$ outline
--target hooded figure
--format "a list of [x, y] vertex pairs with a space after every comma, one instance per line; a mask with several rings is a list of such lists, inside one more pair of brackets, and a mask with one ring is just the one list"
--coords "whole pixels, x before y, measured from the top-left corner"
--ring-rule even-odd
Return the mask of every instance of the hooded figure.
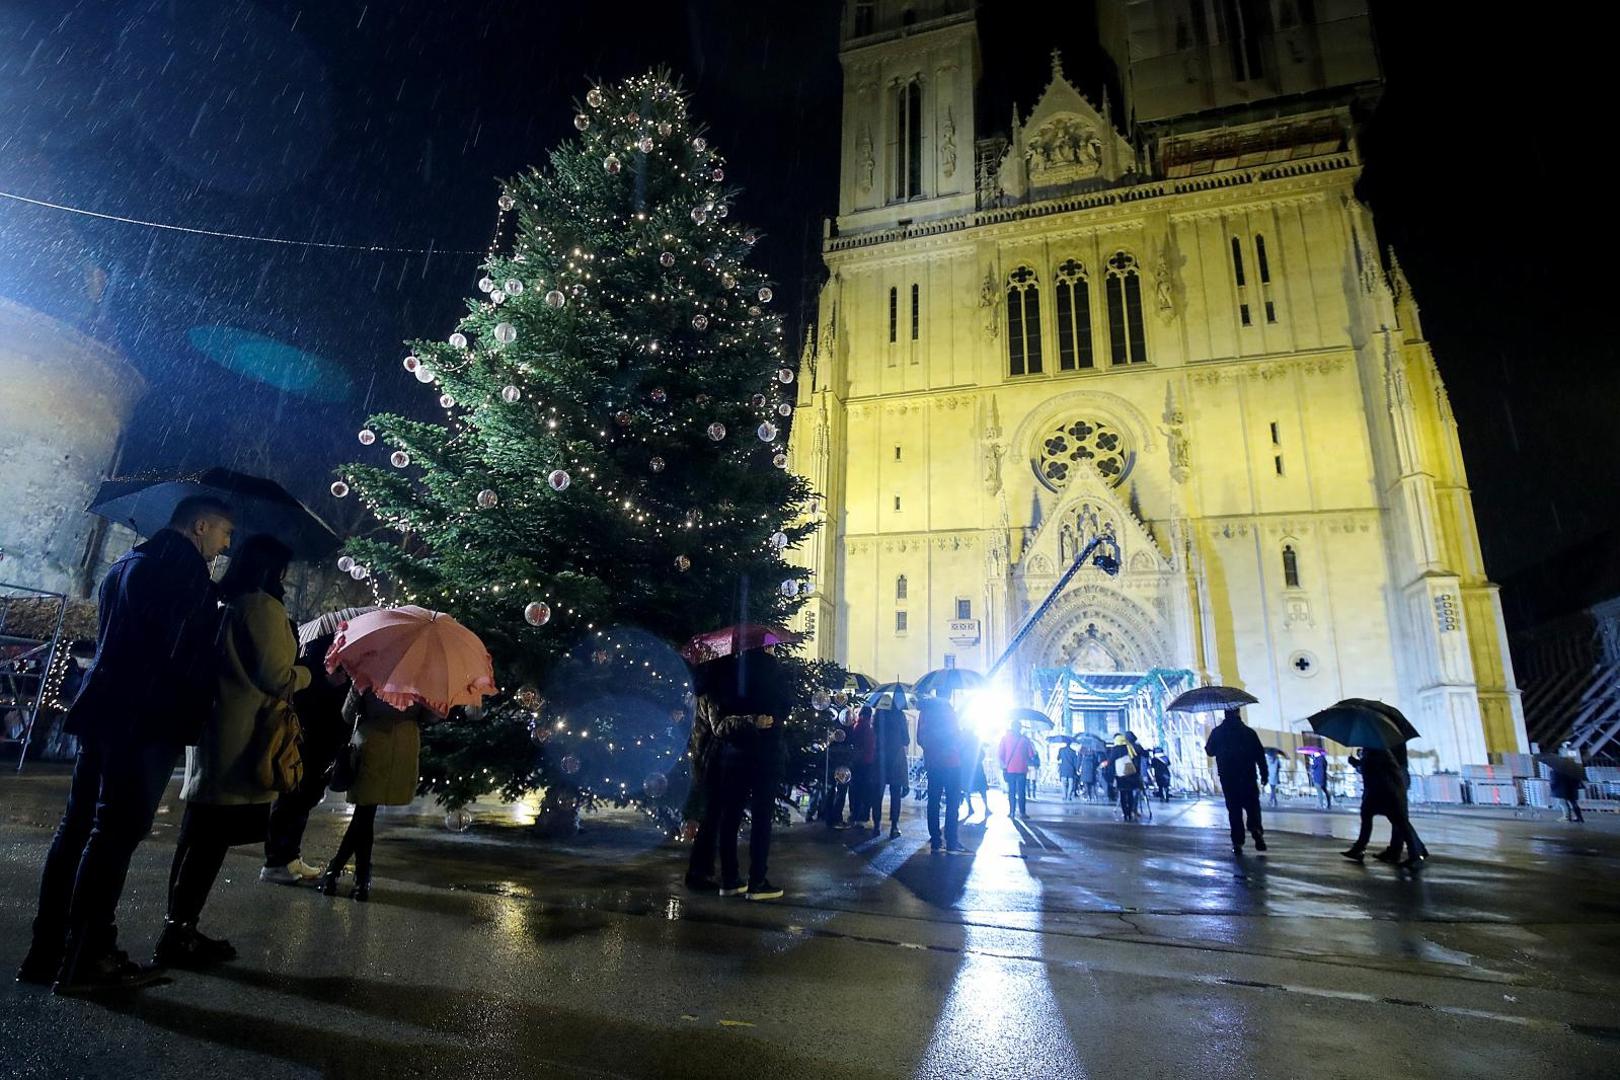
[[1206, 744], [1206, 753], [1216, 759], [1217, 770], [1228, 812], [1231, 839], [1234, 853], [1242, 854], [1245, 832], [1252, 834], [1257, 851], [1267, 850], [1263, 835], [1260, 802], [1260, 788], [1269, 778], [1268, 762], [1257, 734], [1244, 723], [1238, 709], [1227, 709], [1223, 720], [1212, 732]]

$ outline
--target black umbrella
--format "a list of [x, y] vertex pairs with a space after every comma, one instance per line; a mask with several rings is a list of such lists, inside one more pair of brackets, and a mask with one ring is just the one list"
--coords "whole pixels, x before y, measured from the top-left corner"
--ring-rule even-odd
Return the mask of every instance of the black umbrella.
[[1585, 767], [1575, 759], [1557, 753], [1541, 753], [1536, 756], [1536, 760], [1544, 764], [1553, 772], [1577, 784], [1585, 782], [1586, 775]]
[[87, 510], [131, 529], [148, 538], [166, 526], [179, 502], [191, 496], [210, 495], [232, 507], [238, 538], [265, 532], [291, 547], [297, 559], [314, 559], [330, 555], [341, 546], [342, 540], [318, 517], [275, 481], [214, 467], [198, 473], [175, 477], [112, 478], [103, 482]]
[[932, 671], [919, 678], [915, 685], [915, 691], [918, 696], [937, 696], [948, 699], [953, 692], [977, 690], [984, 685], [984, 677], [975, 671], [959, 668], [944, 668]]
[[1051, 718], [1045, 713], [1035, 709], [1026, 707], [1020, 707], [1009, 710], [1007, 714], [1008, 720], [1015, 720], [1028, 726], [1043, 730], [1049, 730], [1056, 726]]
[[1420, 737], [1419, 733], [1399, 709], [1381, 700], [1352, 698], [1339, 702], [1338, 706], [1354, 706], [1374, 710], [1389, 719], [1408, 741]]
[[1093, 733], [1084, 732], [1075, 734], [1073, 738], [1087, 748], [1092, 749], [1106, 749], [1108, 744], [1103, 738]]
[[1184, 692], [1167, 706], [1167, 711], [1188, 712], [1222, 712], [1246, 705], [1258, 703], [1258, 699], [1238, 688], [1217, 685], [1200, 687]]
[[1315, 732], [1340, 744], [1354, 747], [1388, 749], [1401, 745], [1416, 736], [1415, 730], [1409, 735], [1384, 711], [1355, 700], [1348, 699], [1308, 717], [1308, 721]]

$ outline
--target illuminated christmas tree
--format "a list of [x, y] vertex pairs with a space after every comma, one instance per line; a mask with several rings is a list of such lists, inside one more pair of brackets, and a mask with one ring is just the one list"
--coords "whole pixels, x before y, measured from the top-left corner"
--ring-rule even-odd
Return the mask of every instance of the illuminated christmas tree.
[[515, 223], [509, 251], [489, 256], [466, 314], [444, 341], [414, 341], [403, 364], [444, 409], [442, 424], [378, 414], [358, 436], [378, 462], [344, 466], [333, 493], [355, 492], [371, 511], [403, 533], [405, 543], [354, 542], [345, 555], [386, 599], [450, 611], [489, 645], [503, 693], [486, 707], [426, 730], [425, 784], [454, 806], [491, 789], [510, 797], [544, 787], [549, 808], [565, 811], [600, 800], [645, 805], [668, 823], [684, 794], [684, 750], [690, 719], [685, 669], [669, 645], [738, 620], [784, 623], [810, 588], [782, 552], [805, 537], [806, 482], [786, 471], [785, 434], [793, 380], [769, 283], [747, 263], [756, 235], [735, 220], [722, 157], [688, 115], [687, 97], [662, 74], [591, 88], [573, 123], [580, 133], [552, 153], [548, 164], [503, 186], [496, 236]]

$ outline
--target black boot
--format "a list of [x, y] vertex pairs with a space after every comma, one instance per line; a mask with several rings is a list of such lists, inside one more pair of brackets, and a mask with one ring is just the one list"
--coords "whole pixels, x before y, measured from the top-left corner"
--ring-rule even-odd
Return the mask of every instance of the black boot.
[[332, 864], [327, 867], [318, 880], [317, 888], [320, 893], [327, 896], [338, 896], [338, 887], [343, 871], [342, 865]]
[[198, 970], [235, 959], [238, 953], [227, 940], [213, 939], [199, 932], [194, 923], [182, 923], [167, 919], [154, 950], [153, 962], [155, 966]]
[[351, 899], [357, 902], [369, 902], [372, 882], [371, 869], [369, 865], [365, 866], [356, 865], [356, 883], [350, 895]]
[[53, 983], [62, 965], [62, 950], [60, 944], [52, 948], [35, 940], [24, 958], [16, 974], [16, 982], [42, 986], [48, 986]]

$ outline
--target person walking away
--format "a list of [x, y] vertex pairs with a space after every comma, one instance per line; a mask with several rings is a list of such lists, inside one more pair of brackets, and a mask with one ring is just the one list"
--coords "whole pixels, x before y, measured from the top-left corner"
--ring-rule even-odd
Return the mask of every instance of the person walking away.
[[355, 755], [354, 776], [345, 797], [354, 808], [349, 823], [330, 862], [321, 875], [319, 889], [326, 896], [337, 896], [342, 876], [351, 857], [354, 862], [354, 884], [349, 897], [358, 902], [368, 902], [371, 893], [376, 812], [380, 806], [406, 806], [414, 800], [419, 783], [421, 725], [439, 717], [420, 701], [399, 709], [366, 690], [350, 689], [341, 713], [353, 732], [347, 752]]
[[1374, 816], [1386, 816], [1391, 824], [1391, 840], [1389, 846], [1375, 857], [1381, 861], [1397, 863], [1408, 869], [1418, 869], [1427, 852], [1410, 821], [1407, 804], [1409, 777], [1400, 755], [1388, 749], [1368, 748], [1350, 759], [1350, 764], [1361, 772], [1363, 780], [1363, 796], [1360, 811], [1360, 827], [1357, 838], [1350, 848], [1341, 854], [1352, 861], [1361, 862], [1371, 837]]
[[928, 788], [928, 807], [927, 814], [931, 852], [967, 853], [958, 841], [959, 807], [961, 798], [962, 738], [958, 716], [947, 699], [931, 695], [919, 701], [918, 742], [923, 750]]
[[971, 818], [974, 811], [972, 797], [977, 794], [981, 802], [983, 815], [986, 821], [991, 814], [988, 803], [988, 776], [984, 765], [985, 755], [985, 747], [975, 733], [970, 739], [968, 756], [963, 768], [966, 779], [964, 795], [967, 812], [964, 816], [964, 820]]
[[1063, 783], [1063, 801], [1071, 801], [1076, 797], [1078, 785], [1078, 756], [1070, 743], [1064, 743], [1057, 753], [1058, 771]]
[[1281, 754], [1269, 754], [1267, 783], [1269, 796], [1269, 804], [1272, 808], [1276, 808], [1278, 804], [1278, 791], [1280, 782]]
[[1098, 780], [1099, 760], [1096, 752], [1089, 747], [1080, 754], [1080, 765], [1082, 788], [1085, 800], [1089, 802], [1095, 800]]
[[298, 664], [311, 672], [311, 684], [295, 693], [291, 702], [302, 729], [303, 778], [296, 790], [278, 794], [272, 804], [264, 847], [265, 859], [258, 878], [261, 882], [292, 885], [311, 883], [320, 877], [321, 869], [302, 861], [302, 840], [311, 812], [324, 799], [334, 762], [352, 732], [341, 715], [351, 680], [341, 668], [327, 674], [323, 661], [336, 635], [326, 634], [315, 638], [299, 652]]
[[1141, 797], [1145, 756], [1129, 732], [1116, 735], [1110, 757], [1123, 819], [1128, 823], [1137, 819], [1137, 801]]
[[1157, 790], [1161, 803], [1168, 803], [1171, 780], [1171, 766], [1167, 755], [1161, 748], [1151, 755], [1149, 763], [1151, 777]]
[[877, 709], [874, 715], [878, 747], [877, 776], [877, 790], [873, 800], [874, 820], [881, 825], [883, 792], [887, 788], [889, 798], [890, 839], [901, 837], [899, 822], [903, 799], [909, 788], [909, 770], [908, 749], [910, 742], [907, 717], [901, 709]]
[[1252, 835], [1257, 851], [1266, 851], [1260, 807], [1260, 786], [1269, 776], [1265, 752], [1256, 733], [1244, 723], [1238, 709], [1227, 709], [1222, 722], [1214, 729], [1206, 743], [1206, 755], [1214, 756], [1228, 814], [1233, 854], [1242, 855], [1245, 831]]
[[296, 663], [298, 648], [283, 602], [283, 580], [293, 552], [272, 535], [254, 535], [241, 544], [218, 587], [225, 609], [217, 646], [217, 687], [213, 712], [196, 745], [187, 749], [185, 778], [181, 796], [187, 802], [170, 871], [167, 913], [152, 959], [159, 966], [197, 969], [236, 958], [230, 942], [205, 936], [198, 928], [199, 917], [231, 845], [265, 842], [274, 790], [263, 783], [258, 768], [267, 736], [271, 707], [310, 685], [312, 672]]
[[213, 683], [212, 657], [217, 615], [209, 564], [231, 544], [233, 511], [215, 497], [197, 496], [180, 501], [166, 527], [116, 561], [98, 586], [98, 634], [95, 658], [64, 721], [63, 731], [79, 738], [79, 749], [63, 814], [43, 864], [31, 945], [16, 975], [20, 982], [55, 985], [61, 994], [124, 990], [150, 985], [161, 973], [133, 964], [117, 946], [116, 911], [134, 851], [149, 833], [164, 791], [184, 746], [196, 739], [209, 714]]
[[867, 706], [861, 706], [853, 715], [849, 740], [852, 746], [850, 794], [852, 823], [864, 830], [870, 821], [874, 834], [878, 828], [878, 815], [872, 803], [876, 792], [877, 741], [873, 710]]
[[1030, 764], [1035, 760], [1035, 751], [1032, 743], [1022, 732], [1018, 721], [1013, 721], [1001, 739], [998, 746], [997, 759], [1007, 786], [1008, 811], [1010, 816], [1014, 815], [1027, 819], [1027, 781]]
[[1566, 821], [1584, 824], [1584, 815], [1579, 803], [1582, 785], [1581, 781], [1575, 773], [1556, 769], [1551, 771], [1550, 788], [1553, 797], [1564, 802], [1566, 810]]
[[1311, 782], [1317, 793], [1319, 804], [1330, 810], [1332, 809], [1332, 794], [1329, 787], [1327, 762], [1325, 754], [1315, 754], [1310, 757], [1309, 770]]
[[[769, 647], [742, 651], [700, 665], [693, 671], [699, 721], [711, 730], [712, 748], [704, 771], [709, 794], [688, 871], [688, 883], [704, 883], [712, 875], [715, 852], [718, 847], [721, 875], [717, 892], [723, 896], [743, 895], [748, 900], [774, 900], [784, 894], [767, 879], [768, 858], [777, 791], [781, 779], [783, 748], [779, 734], [793, 702], [787, 678]], [[738, 838], [744, 812], [750, 816], [749, 873], [746, 884], [739, 869]]]

